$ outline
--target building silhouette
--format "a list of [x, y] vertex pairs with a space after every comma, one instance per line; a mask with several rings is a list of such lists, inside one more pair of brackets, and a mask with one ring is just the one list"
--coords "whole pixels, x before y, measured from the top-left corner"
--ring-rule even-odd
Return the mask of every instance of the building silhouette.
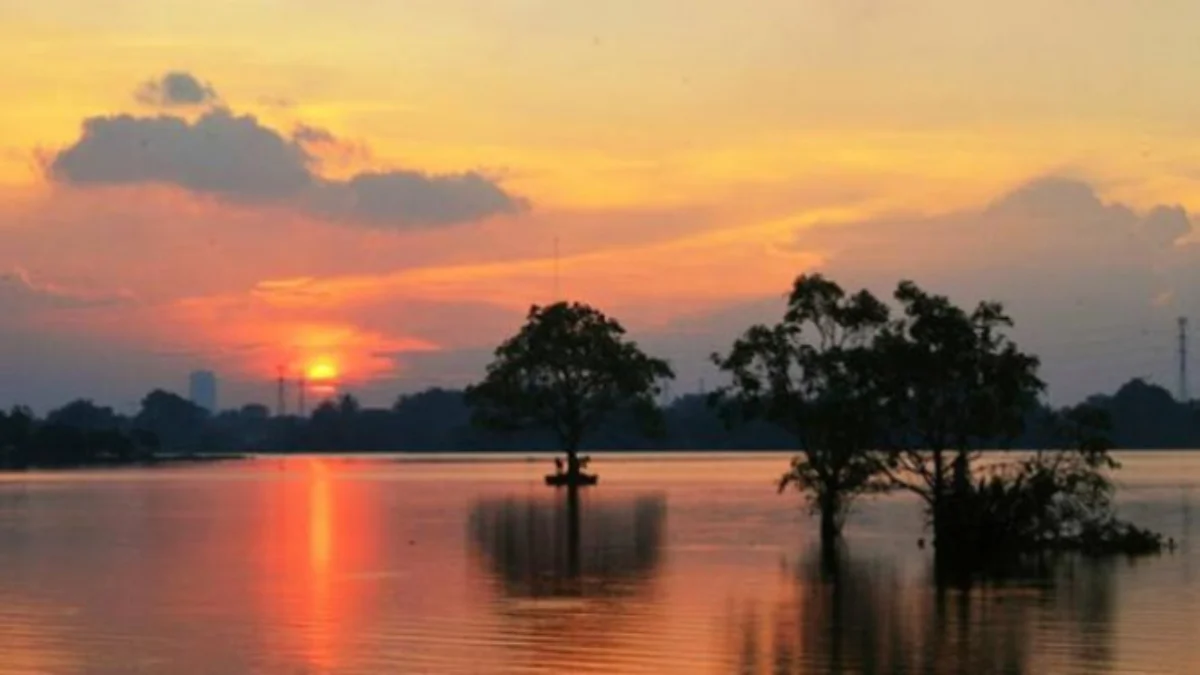
[[205, 370], [199, 370], [191, 373], [189, 377], [189, 399], [195, 404], [213, 413], [217, 412], [217, 378], [213, 372]]

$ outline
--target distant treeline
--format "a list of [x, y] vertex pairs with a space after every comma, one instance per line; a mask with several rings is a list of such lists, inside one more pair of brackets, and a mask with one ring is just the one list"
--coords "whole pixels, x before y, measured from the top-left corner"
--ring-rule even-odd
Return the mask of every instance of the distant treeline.
[[[0, 413], [0, 466], [72, 466], [145, 461], [165, 453], [176, 454], [224, 452], [432, 452], [457, 451], [559, 450], [557, 439], [543, 431], [501, 432], [475, 426], [461, 390], [432, 389], [400, 397], [391, 408], [364, 408], [349, 394], [321, 404], [308, 417], [274, 416], [266, 406], [253, 404], [213, 415], [176, 394], [159, 390], [146, 395], [136, 416], [125, 416], [86, 400], [76, 400], [39, 418], [21, 407]], [[796, 438], [765, 421], [729, 427], [703, 395], [686, 395], [663, 407], [663, 428], [656, 438], [644, 437], [633, 418], [617, 417], [584, 439], [585, 450], [795, 450]], [[1200, 448], [1200, 407], [1176, 401], [1165, 389], [1135, 378], [1112, 395], [1095, 395], [1086, 402], [1108, 411], [1113, 423], [1111, 438], [1119, 449], [1171, 449]], [[1030, 409], [1026, 430], [1013, 446], [1019, 448], [1042, 447], [1042, 420], [1049, 417], [1049, 408]]]

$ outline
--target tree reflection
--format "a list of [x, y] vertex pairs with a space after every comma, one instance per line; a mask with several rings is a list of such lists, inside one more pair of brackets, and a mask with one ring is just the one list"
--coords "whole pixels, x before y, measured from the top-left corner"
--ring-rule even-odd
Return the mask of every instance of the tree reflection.
[[[1065, 557], [1047, 563], [1043, 579], [1001, 584], [978, 584], [969, 589], [940, 587], [927, 578], [903, 576], [895, 563], [880, 559], [855, 559], [844, 549], [809, 554], [793, 571], [785, 592], [764, 617], [749, 611], [737, 619], [736, 644], [730, 655], [740, 673], [860, 673], [864, 675], [890, 673], [964, 674], [1057, 672], [1066, 668], [1095, 672], [1106, 670], [1114, 657], [1109, 635], [1093, 627], [1111, 624], [1115, 601], [1112, 565]], [[1036, 647], [1047, 643], [1071, 648], [1040, 652]]]
[[553, 499], [505, 499], [477, 502], [469, 513], [471, 543], [499, 591], [492, 609], [510, 625], [506, 632], [523, 668], [538, 669], [548, 665], [569, 670], [575, 664], [587, 664], [604, 672], [626, 672], [629, 664], [622, 658], [643, 638], [658, 642], [653, 636], [662, 623], [651, 591], [660, 563], [666, 511], [664, 499], [656, 495], [614, 500], [609, 493], [594, 501], [582, 499], [578, 488], [556, 492]]
[[514, 498], [481, 501], [475, 504], [469, 518], [471, 540], [506, 595], [513, 597], [600, 597], [633, 593], [656, 572], [660, 559], [666, 511], [664, 499], [658, 495], [641, 496], [631, 499], [590, 502], [582, 499], [578, 488], [558, 492], [553, 500], [532, 498], [521, 500]]

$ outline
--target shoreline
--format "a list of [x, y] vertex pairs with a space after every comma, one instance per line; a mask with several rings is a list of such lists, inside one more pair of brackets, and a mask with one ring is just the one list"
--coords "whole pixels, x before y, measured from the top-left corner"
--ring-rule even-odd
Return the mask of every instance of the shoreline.
[[0, 467], [0, 473], [17, 473], [31, 471], [66, 471], [108, 469], [151, 468], [161, 466], [196, 464], [202, 464], [231, 461], [241, 461], [253, 459], [254, 455], [249, 453], [200, 453], [189, 455], [157, 455], [149, 458], [127, 461], [105, 461], [68, 465], [30, 465], [18, 467]]

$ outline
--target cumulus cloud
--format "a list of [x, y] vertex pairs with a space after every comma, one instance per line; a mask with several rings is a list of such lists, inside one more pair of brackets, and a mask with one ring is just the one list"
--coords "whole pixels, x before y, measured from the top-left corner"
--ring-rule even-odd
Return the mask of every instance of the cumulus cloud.
[[74, 144], [56, 154], [50, 165], [51, 176], [56, 180], [78, 185], [101, 184], [168, 183], [196, 192], [252, 201], [280, 200], [298, 194], [313, 184], [314, 178], [309, 169], [309, 157], [302, 147], [260, 124], [256, 118], [219, 109], [206, 113], [193, 123], [174, 116], [138, 117], [127, 115], [90, 118], [85, 122], [81, 138]]
[[796, 248], [817, 253], [824, 259], [820, 269], [847, 286], [866, 286], [887, 295], [898, 280], [908, 278], [965, 304], [991, 298], [1005, 302], [1016, 321], [1018, 339], [1043, 358], [1043, 370], [1058, 401], [1073, 401], [1089, 393], [1113, 389], [1130, 376], [1157, 377], [1172, 387], [1174, 318], [1200, 302], [1200, 247], [1187, 244], [1193, 231], [1190, 215], [1180, 206], [1162, 205], [1145, 210], [1102, 200], [1091, 185], [1082, 181], [1053, 177], [1029, 181], [982, 208], [937, 215], [890, 216], [859, 222], [816, 226], [797, 233]]
[[440, 225], [478, 220], [496, 214], [516, 213], [527, 208], [524, 201], [509, 194], [492, 180], [477, 172], [446, 175], [433, 175], [412, 171], [363, 172], [344, 182], [327, 182], [314, 207], [332, 218], [345, 218], [383, 225], [394, 222], [400, 213], [410, 222]]
[[201, 81], [193, 75], [184, 71], [172, 71], [140, 84], [134, 94], [137, 101], [145, 105], [160, 107], [177, 107], [210, 105], [220, 100], [215, 89], [209, 84]]
[[[976, 208], [937, 214], [892, 214], [863, 220], [807, 226], [797, 231], [791, 250], [811, 254], [810, 262], [796, 264], [791, 274], [820, 271], [850, 289], [865, 287], [888, 299], [900, 279], [912, 279], [931, 292], [946, 294], [965, 307], [985, 299], [1003, 301], [1015, 321], [1014, 337], [1026, 349], [1040, 356], [1052, 403], [1074, 403], [1095, 392], [1111, 392], [1132, 377], [1142, 377], [1174, 389], [1176, 381], [1177, 316], [1190, 315], [1200, 304], [1200, 249], [1189, 212], [1175, 204], [1139, 208], [1103, 199], [1088, 182], [1054, 177], [1031, 180]], [[678, 374], [677, 391], [696, 391], [699, 381], [724, 382], [727, 375], [715, 371], [706, 357], [713, 351], [725, 351], [747, 325], [778, 322], [784, 310], [787, 283], [779, 283], [773, 292], [746, 299], [727, 298], [720, 307], [683, 315], [675, 306], [670, 322], [664, 327], [633, 324], [642, 345], [654, 353], [669, 357]], [[747, 277], [762, 277], [770, 262], [746, 265]]]
[[440, 175], [404, 170], [361, 173], [343, 181], [325, 179], [315, 171], [319, 162], [310, 147], [339, 142], [328, 130], [300, 125], [289, 138], [262, 124], [252, 115], [238, 115], [224, 109], [213, 109], [193, 122], [174, 116], [138, 117], [123, 115], [91, 118], [85, 121], [80, 139], [52, 156], [47, 170], [54, 181], [75, 185], [167, 184], [241, 203], [252, 202], [288, 205], [324, 218], [397, 228], [455, 224], [525, 210], [528, 202], [507, 192], [492, 179], [476, 172]]
[[1140, 279], [1174, 259], [1176, 243], [1183, 241], [1193, 229], [1188, 212], [1177, 206], [1158, 206], [1143, 214], [1124, 204], [1103, 202], [1087, 182], [1058, 178], [1041, 178], [1018, 187], [984, 208], [931, 216], [892, 216], [864, 222], [818, 226], [799, 232], [795, 246], [824, 253], [832, 267], [841, 267], [866, 277], [892, 276], [917, 269], [930, 277], [963, 280], [984, 276], [1000, 278], [1004, 287], [1024, 286], [1034, 276], [1088, 280], [1084, 285], [1110, 293], [1112, 284], [1101, 282], [1119, 270], [1137, 271]]

